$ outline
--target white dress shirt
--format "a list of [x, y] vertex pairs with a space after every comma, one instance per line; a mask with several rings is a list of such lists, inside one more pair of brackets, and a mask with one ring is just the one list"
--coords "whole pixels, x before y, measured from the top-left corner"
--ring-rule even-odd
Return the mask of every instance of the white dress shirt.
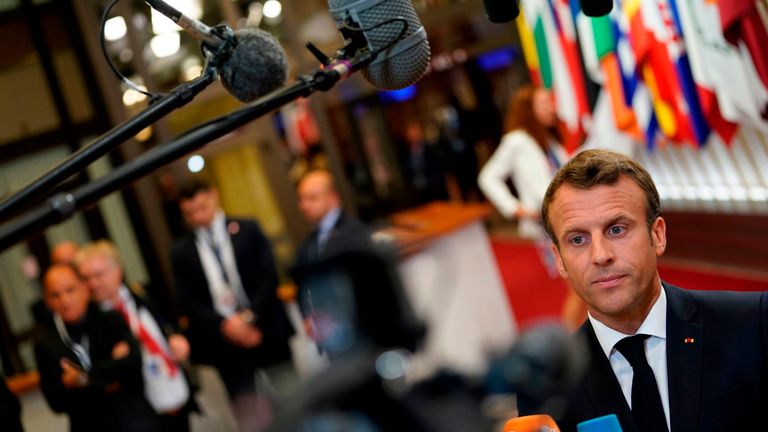
[[341, 207], [334, 207], [325, 214], [318, 224], [318, 233], [317, 237], [318, 246], [318, 250], [322, 250], [341, 214]]
[[[667, 302], [665, 290], [661, 287], [660, 295], [652, 307], [636, 334], [646, 334], [651, 336], [644, 343], [647, 360], [655, 376], [668, 428], [670, 431], [670, 420], [666, 346], [666, 322]], [[620, 385], [625, 398], [630, 408], [632, 407], [631, 392], [633, 376], [633, 370], [626, 358], [614, 347], [623, 338], [634, 335], [627, 335], [612, 329], [597, 320], [590, 313], [588, 317], [603, 351], [608, 359]]]

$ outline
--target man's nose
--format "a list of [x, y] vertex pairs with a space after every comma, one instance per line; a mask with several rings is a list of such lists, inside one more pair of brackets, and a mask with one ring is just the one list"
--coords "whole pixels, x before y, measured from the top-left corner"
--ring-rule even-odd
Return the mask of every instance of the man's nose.
[[614, 261], [615, 257], [612, 246], [609, 240], [601, 236], [592, 236], [592, 259], [594, 264], [602, 266], [612, 263]]

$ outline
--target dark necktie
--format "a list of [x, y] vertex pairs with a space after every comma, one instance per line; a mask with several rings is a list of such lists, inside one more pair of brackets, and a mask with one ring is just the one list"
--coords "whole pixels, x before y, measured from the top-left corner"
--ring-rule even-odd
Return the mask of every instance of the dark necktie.
[[210, 241], [210, 246], [219, 265], [224, 282], [229, 286], [231, 286], [226, 268], [224, 264], [219, 245], [216, 241], [213, 232], [212, 228], [208, 228], [208, 234]]
[[625, 338], [618, 342], [615, 347], [629, 362], [633, 370], [633, 377], [631, 394], [632, 408], [632, 415], [639, 432], [654, 432], [667, 431], [667, 424], [657, 384], [652, 370], [647, 361], [644, 346], [644, 340], [651, 336], [640, 334]]

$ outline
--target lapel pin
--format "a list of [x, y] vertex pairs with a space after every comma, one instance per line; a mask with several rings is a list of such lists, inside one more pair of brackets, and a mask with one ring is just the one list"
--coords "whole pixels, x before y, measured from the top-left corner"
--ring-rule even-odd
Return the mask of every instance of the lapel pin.
[[239, 223], [235, 221], [233, 221], [228, 224], [227, 229], [229, 233], [229, 234], [234, 235], [238, 233], [240, 228]]
[[687, 344], [693, 344], [695, 342], [694, 338], [692, 338], [686, 337], [688, 338], [684, 338], [684, 343]]

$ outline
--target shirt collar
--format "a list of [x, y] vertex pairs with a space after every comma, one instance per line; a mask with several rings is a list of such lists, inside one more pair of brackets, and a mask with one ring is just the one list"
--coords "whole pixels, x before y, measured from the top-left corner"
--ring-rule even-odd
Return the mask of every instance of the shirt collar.
[[[666, 319], [667, 301], [665, 291], [662, 285], [660, 290], [660, 294], [638, 330], [636, 334], [645, 334], [666, 340]], [[606, 356], [610, 357], [616, 343], [626, 337], [632, 336], [617, 331], [607, 326], [596, 319], [592, 315], [588, 313], [588, 318], [594, 330], [596, 336]]]
[[326, 213], [320, 221], [318, 225], [318, 231], [323, 233], [331, 231], [335, 225], [339, 218], [341, 214], [341, 207], [334, 207]]
[[120, 299], [123, 303], [127, 303], [132, 301], [133, 300], [131, 292], [125, 284], [122, 284], [119, 293]]
[[[123, 282], [118, 290], [118, 301], [123, 304], [127, 304], [132, 302], [132, 296], [130, 291], [127, 286]], [[99, 305], [102, 310], [112, 310], [117, 306], [116, 302], [109, 300], [103, 300]]]
[[209, 226], [205, 227], [199, 227], [194, 230], [196, 236], [206, 242], [210, 242], [210, 235], [218, 236], [220, 231], [226, 231], [226, 217], [223, 210], [219, 209], [216, 212]]

